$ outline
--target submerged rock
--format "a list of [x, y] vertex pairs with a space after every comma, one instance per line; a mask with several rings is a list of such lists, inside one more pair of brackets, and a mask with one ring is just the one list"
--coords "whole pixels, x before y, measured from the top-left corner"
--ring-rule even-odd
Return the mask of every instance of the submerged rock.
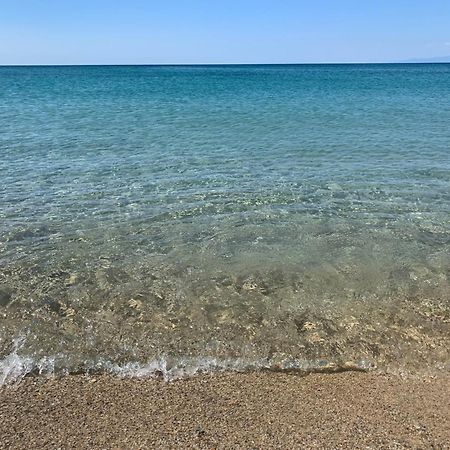
[[0, 306], [6, 307], [12, 300], [12, 291], [9, 287], [5, 286], [0, 286]]
[[96, 271], [95, 275], [98, 285], [102, 289], [108, 289], [113, 286], [128, 282], [130, 278], [128, 274], [123, 270], [119, 268], [110, 267], [106, 268], [100, 269]]

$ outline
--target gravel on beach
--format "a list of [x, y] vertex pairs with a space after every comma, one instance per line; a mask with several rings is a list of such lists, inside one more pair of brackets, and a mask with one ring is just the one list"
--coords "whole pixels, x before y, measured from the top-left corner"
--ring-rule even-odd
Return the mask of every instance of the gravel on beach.
[[255, 372], [206, 375], [170, 382], [153, 379], [126, 379], [108, 376], [68, 376], [60, 378], [28, 377], [18, 384], [0, 388], [0, 448], [102, 449], [152, 448], [259, 449], [275, 448], [366, 449], [450, 449], [450, 376], [446, 374], [427, 378], [401, 378], [397, 376], [350, 372], [334, 374], [313, 374], [302, 376], [290, 373]]

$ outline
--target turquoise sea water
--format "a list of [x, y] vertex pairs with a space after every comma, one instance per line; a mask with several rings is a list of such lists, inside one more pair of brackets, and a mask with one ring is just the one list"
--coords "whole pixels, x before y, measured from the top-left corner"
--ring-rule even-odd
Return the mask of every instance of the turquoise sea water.
[[449, 370], [450, 336], [450, 64], [392, 65], [25, 67], [0, 67], [0, 382], [32, 371], [51, 372], [108, 371], [137, 375], [160, 373], [169, 378], [204, 370], [264, 368], [318, 370], [352, 367], [411, 372]]

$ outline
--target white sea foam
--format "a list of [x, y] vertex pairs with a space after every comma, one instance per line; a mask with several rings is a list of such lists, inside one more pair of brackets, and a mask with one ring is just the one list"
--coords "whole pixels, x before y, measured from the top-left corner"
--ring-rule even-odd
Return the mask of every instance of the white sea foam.
[[[277, 360], [265, 358], [256, 359], [240, 358], [217, 358], [205, 356], [195, 357], [173, 357], [163, 356], [145, 363], [133, 362], [118, 364], [100, 356], [94, 361], [85, 361], [83, 370], [86, 374], [105, 373], [121, 377], [132, 378], [161, 378], [168, 381], [191, 377], [199, 374], [225, 372], [240, 372], [264, 370], [308, 372], [331, 372], [343, 370], [368, 370], [372, 367], [369, 362], [363, 361], [338, 365], [331, 362], [319, 360], [313, 361], [295, 359]], [[0, 386], [19, 381], [30, 373], [47, 376], [75, 373], [79, 373], [79, 369], [72, 370], [69, 366], [65, 367], [63, 355], [48, 356], [39, 358], [20, 355], [20, 351], [25, 341], [22, 337], [14, 340], [12, 352], [0, 361]]]
[[19, 380], [32, 371], [34, 366], [33, 358], [21, 356], [18, 354], [18, 350], [23, 346], [24, 338], [16, 338], [13, 343], [13, 349], [10, 354], [0, 361], [0, 386], [10, 382]]
[[161, 377], [167, 381], [194, 376], [203, 373], [213, 373], [229, 371], [240, 372], [252, 370], [270, 369], [271, 365], [267, 359], [253, 360], [249, 360], [241, 358], [231, 359], [221, 359], [209, 357], [182, 357], [174, 359], [172, 358], [163, 357], [143, 365], [138, 363], [128, 363], [124, 365], [113, 364], [105, 362], [104, 367], [107, 372], [124, 377]]

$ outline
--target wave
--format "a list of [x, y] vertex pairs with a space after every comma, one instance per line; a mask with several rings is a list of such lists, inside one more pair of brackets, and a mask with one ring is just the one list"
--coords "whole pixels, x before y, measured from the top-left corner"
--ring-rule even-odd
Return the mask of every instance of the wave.
[[58, 375], [81, 374], [91, 375], [98, 374], [106, 374], [129, 378], [159, 378], [169, 382], [202, 374], [226, 372], [241, 372], [265, 370], [270, 371], [282, 371], [302, 373], [332, 373], [346, 371], [368, 371], [375, 368], [373, 363], [364, 360], [358, 361], [348, 361], [341, 363], [325, 360], [311, 360], [291, 358], [282, 359], [266, 358], [253, 359], [247, 358], [216, 358], [208, 356], [188, 357], [182, 357], [162, 356], [144, 363], [133, 361], [120, 364], [100, 356], [94, 359], [85, 361], [83, 367], [73, 368], [64, 365], [64, 355], [56, 355], [37, 358], [21, 355], [20, 350], [24, 344], [24, 338], [17, 338], [13, 344], [13, 351], [0, 361], [0, 386], [18, 382], [26, 376], [33, 375], [53, 376]]

